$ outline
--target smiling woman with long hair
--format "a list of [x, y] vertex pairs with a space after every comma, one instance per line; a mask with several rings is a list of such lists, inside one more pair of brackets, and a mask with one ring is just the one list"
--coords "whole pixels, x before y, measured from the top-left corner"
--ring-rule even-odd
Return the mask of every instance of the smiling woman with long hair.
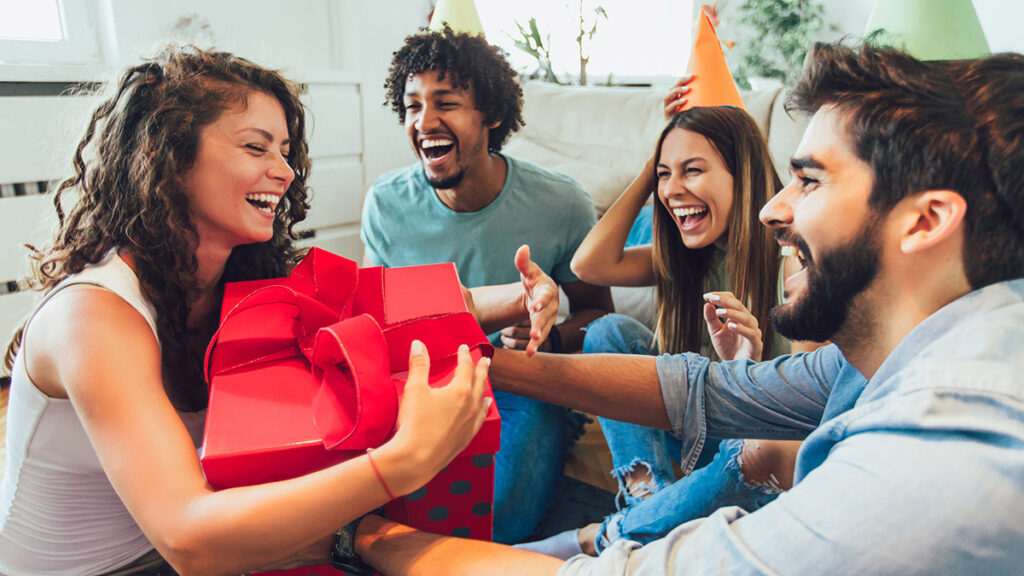
[[482, 398], [487, 362], [475, 367], [464, 350], [452, 385], [435, 390], [427, 387], [427, 353], [415, 343], [410, 358], [410, 377], [394, 438], [369, 454], [293, 480], [213, 492], [206, 483], [196, 454], [208, 396], [201, 369], [202, 353], [217, 323], [223, 283], [286, 274], [301, 254], [292, 245], [294, 226], [307, 210], [306, 180], [309, 169], [303, 109], [295, 86], [280, 75], [229, 54], [169, 47], [154, 59], [129, 68], [97, 107], [74, 154], [74, 175], [61, 184], [55, 196], [59, 224], [50, 246], [33, 252], [29, 286], [44, 294], [41, 302], [9, 346], [5, 367], [12, 373], [7, 440], [9, 453], [0, 499], [0, 572], [7, 574], [167, 574], [170, 566], [182, 573], [239, 573], [267, 568], [327, 563], [334, 531], [397, 495], [407, 494], [425, 483], [470, 442], [486, 412]]
[[[657, 308], [655, 332], [631, 317], [613, 313], [588, 325], [583, 351], [640, 354], [696, 352], [725, 359], [771, 357], [790, 352], [790, 343], [773, 332], [768, 311], [779, 302], [780, 255], [771, 231], [759, 224], [758, 211], [781, 187], [765, 140], [753, 119], [743, 109], [725, 106], [692, 108], [670, 116], [649, 163], [584, 240], [573, 259], [573, 270], [584, 280], [598, 285], [656, 286]], [[731, 440], [722, 443], [716, 455], [713, 443], [699, 442], [692, 454], [680, 454], [681, 442], [667, 432], [603, 418], [599, 419], [610, 448], [621, 497], [627, 507], [598, 524], [528, 546], [536, 550], [564, 556], [582, 550], [593, 554], [620, 537], [647, 543], [690, 519], [705, 515], [722, 505], [739, 505], [750, 511], [771, 501], [792, 475], [792, 459], [798, 444]], [[626, 247], [635, 220], [652, 193], [656, 195], [652, 224], [653, 244]], [[770, 461], [778, 478], [762, 484], [753, 464]], [[672, 461], [676, 460], [687, 477], [677, 482]], [[747, 459], [746, 483], [739, 473], [740, 459]]]

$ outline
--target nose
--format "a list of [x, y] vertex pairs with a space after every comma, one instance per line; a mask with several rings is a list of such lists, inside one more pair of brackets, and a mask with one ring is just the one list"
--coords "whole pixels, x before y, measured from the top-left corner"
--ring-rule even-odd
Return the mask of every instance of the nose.
[[439, 123], [439, 118], [432, 106], [424, 104], [417, 115], [414, 120], [414, 126], [417, 131], [422, 132], [427, 132], [436, 127]]
[[295, 175], [294, 169], [289, 165], [285, 156], [281, 155], [274, 155], [276, 159], [272, 161], [271, 165], [268, 170], [268, 176], [272, 179], [283, 183], [285, 188], [289, 186]]
[[683, 195], [686, 191], [686, 187], [680, 178], [675, 175], [670, 175], [669, 177], [659, 183], [659, 188], [662, 195], [666, 198]]
[[779, 228], [786, 227], [792, 224], [793, 218], [792, 204], [796, 190], [796, 186], [791, 182], [769, 200], [761, 210], [759, 214], [760, 221], [766, 226], [772, 228]]

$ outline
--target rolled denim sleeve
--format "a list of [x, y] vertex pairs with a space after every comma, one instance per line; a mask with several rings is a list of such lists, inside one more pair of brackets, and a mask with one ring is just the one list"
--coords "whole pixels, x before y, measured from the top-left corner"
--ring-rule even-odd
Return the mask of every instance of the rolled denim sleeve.
[[685, 474], [692, 470], [708, 436], [719, 438], [803, 439], [820, 423], [833, 385], [844, 363], [837, 346], [831, 345], [809, 353], [783, 356], [771, 361], [756, 363], [746, 360], [715, 363], [697, 354], [662, 355], [657, 360], [657, 368], [663, 397], [674, 434], [682, 440], [682, 469]]

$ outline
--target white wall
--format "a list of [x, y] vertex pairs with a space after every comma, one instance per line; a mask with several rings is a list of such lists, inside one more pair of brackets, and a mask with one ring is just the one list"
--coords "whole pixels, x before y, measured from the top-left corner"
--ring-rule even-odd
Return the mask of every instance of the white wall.
[[[366, 188], [378, 175], [414, 161], [403, 132], [392, 112], [382, 106], [384, 77], [393, 51], [399, 48], [404, 37], [426, 24], [430, 0], [388, 0], [380, 3], [361, 0], [304, 0], [297, 2], [269, 0], [64, 0], [82, 26], [72, 29], [78, 47], [72, 58], [39, 58], [25, 65], [0, 64], [0, 82], [13, 83], [99, 81], [113, 79], [120, 68], [154, 52], [157, 46], [168, 41], [186, 41], [230, 51], [265, 66], [276, 68], [308, 86], [304, 101], [309, 109], [312, 204], [309, 219], [300, 226], [316, 233], [306, 244], [318, 245], [359, 261], [363, 255], [358, 236], [361, 203]], [[25, 272], [23, 241], [45, 242], [52, 212], [49, 194], [35, 194], [35, 182], [60, 180], [70, 173], [71, 151], [81, 132], [93, 100], [53, 95], [4, 97], [16, 84], [0, 84], [0, 249], [0, 339], [4, 337], [31, 306], [31, 293], [7, 294], [6, 283]], [[30, 195], [12, 196], [15, 184], [32, 183]]]
[[[1020, 25], [1024, 20], [1024, 3], [1019, 0], [972, 0], [990, 48], [993, 53], [1008, 51], [1024, 53], [1024, 35], [1020, 30]], [[826, 10], [829, 19], [837, 24], [839, 31], [826, 39], [832, 39], [839, 36], [848, 35], [855, 38], [862, 37], [875, 0], [825, 0]]]

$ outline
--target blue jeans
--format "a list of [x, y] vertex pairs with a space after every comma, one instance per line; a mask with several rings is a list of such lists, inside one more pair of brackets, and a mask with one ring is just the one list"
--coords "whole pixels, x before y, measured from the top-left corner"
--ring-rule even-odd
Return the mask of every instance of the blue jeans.
[[[621, 488], [625, 476], [642, 462], [648, 466], [652, 479], [651, 483], [640, 487], [633, 496], [645, 497], [676, 481], [672, 461], [678, 462], [681, 452], [681, 442], [666, 431], [600, 417], [599, 421], [612, 455], [614, 469], [612, 473], [620, 483], [620, 499], [628, 506], [636, 501]], [[583, 353], [613, 353], [643, 355], [656, 355], [656, 348], [653, 341], [653, 333], [643, 324], [631, 317], [620, 314], [609, 314], [594, 321], [587, 327], [583, 348]], [[709, 463], [717, 445], [713, 439], [708, 442], [695, 466], [700, 467]]]
[[675, 528], [691, 520], [704, 517], [724, 506], [737, 506], [748, 511], [756, 510], [775, 499], [781, 491], [773, 487], [749, 484], [744, 479], [739, 465], [744, 439], [723, 440], [711, 463], [668, 485], [645, 498], [637, 500], [604, 520], [595, 538], [595, 547], [599, 553], [618, 539], [626, 539], [646, 544], [659, 539]]
[[[586, 416], [554, 405], [517, 395], [495, 390], [494, 397], [501, 419], [501, 445], [495, 459], [495, 481], [493, 527], [493, 541], [510, 545], [521, 542], [529, 538], [541, 524], [554, 501], [562, 478], [567, 448], [581, 433]], [[491, 339], [496, 346], [502, 346], [494, 334]]]
[[493, 540], [500, 543], [511, 544], [522, 542], [531, 536], [544, 519], [556, 495], [563, 473], [566, 452], [571, 436], [572, 415], [564, 408], [502, 391], [494, 391], [495, 400], [501, 417], [501, 445], [495, 460], [494, 526]]
[[642, 208], [639, 213], [632, 226], [626, 241], [625, 247], [629, 247], [641, 245], [651, 244], [653, 237], [653, 205], [649, 205]]
[[[672, 465], [673, 460], [678, 461], [681, 453], [681, 441], [664, 431], [603, 418], [598, 418], [612, 454], [614, 468], [611, 473], [619, 482], [618, 511], [603, 522], [595, 542], [599, 551], [618, 538], [625, 538], [646, 544], [663, 536], [676, 527], [692, 519], [703, 517], [722, 506], [735, 505], [752, 511], [773, 500], [779, 491], [767, 487], [750, 485], [743, 481], [739, 465], [743, 440], [722, 441], [716, 454], [716, 443], [710, 439], [697, 462], [695, 471], [677, 482]], [[603, 352], [654, 355], [653, 334], [648, 328], [633, 318], [619, 314], [610, 314], [596, 320], [587, 327], [583, 349], [586, 354]], [[639, 466], [647, 466], [651, 476], [650, 481], [634, 487], [632, 494], [627, 488], [627, 476]]]

